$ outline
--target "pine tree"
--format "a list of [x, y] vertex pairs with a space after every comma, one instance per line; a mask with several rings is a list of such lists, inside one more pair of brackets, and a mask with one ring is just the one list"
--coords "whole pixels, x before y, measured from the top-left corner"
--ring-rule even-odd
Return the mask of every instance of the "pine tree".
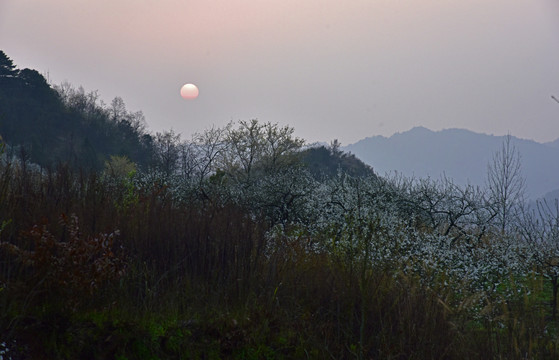
[[16, 76], [17, 74], [17, 70], [13, 62], [4, 52], [0, 50], [0, 77], [7, 77]]

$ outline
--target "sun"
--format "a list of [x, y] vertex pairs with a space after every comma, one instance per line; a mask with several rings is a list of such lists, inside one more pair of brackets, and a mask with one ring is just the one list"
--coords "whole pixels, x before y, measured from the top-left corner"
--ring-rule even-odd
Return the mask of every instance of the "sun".
[[199, 94], [199, 90], [197, 86], [193, 84], [189, 83], [184, 85], [183, 85], [180, 91], [181, 96], [185, 99], [190, 100], [196, 99], [197, 98]]

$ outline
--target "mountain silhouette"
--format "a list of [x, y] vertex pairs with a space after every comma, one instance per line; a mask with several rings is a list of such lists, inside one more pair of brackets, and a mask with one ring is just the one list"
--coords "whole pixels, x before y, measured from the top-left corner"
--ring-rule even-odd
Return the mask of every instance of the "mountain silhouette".
[[[433, 131], [423, 127], [415, 127], [408, 131], [394, 134], [390, 137], [376, 136], [366, 138], [343, 148], [344, 150], [352, 153], [374, 169], [375, 173], [382, 175], [393, 173], [398, 173], [408, 177], [423, 178], [427, 177], [438, 178], [445, 176], [460, 185], [470, 184], [484, 186], [487, 178], [487, 168], [494, 155], [501, 147], [505, 137], [483, 134], [463, 129], [447, 129], [439, 131]], [[559, 140], [542, 144], [532, 140], [522, 139], [512, 136], [512, 143], [516, 148], [521, 157], [522, 171], [526, 181], [528, 198], [538, 198], [559, 188]]]

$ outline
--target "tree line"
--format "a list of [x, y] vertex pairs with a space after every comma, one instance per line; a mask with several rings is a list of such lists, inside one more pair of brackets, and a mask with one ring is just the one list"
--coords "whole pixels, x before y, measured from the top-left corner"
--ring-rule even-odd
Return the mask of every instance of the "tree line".
[[[117, 96], [108, 105], [102, 101], [97, 91], [86, 92], [83, 87], [75, 87], [67, 82], [52, 87], [38, 71], [29, 69], [17, 69], [13, 62], [4, 52], [0, 52], [0, 133], [10, 146], [8, 151], [11, 155], [44, 167], [52, 167], [59, 163], [65, 163], [76, 169], [102, 170], [113, 157], [125, 158], [142, 169], [155, 168], [167, 173], [173, 173], [180, 162], [185, 167], [195, 151], [203, 151], [198, 147], [201, 142], [219, 141], [214, 150], [219, 153], [224, 134], [232, 128], [233, 124], [229, 124], [227, 129], [215, 129], [214, 133], [197, 134], [189, 140], [182, 140], [180, 135], [171, 130], [153, 134], [147, 131], [147, 124], [142, 111], [128, 111], [123, 99]], [[338, 167], [353, 168], [352, 172], [364, 174], [369, 171], [363, 163], [348, 154], [335, 153], [337, 160], [330, 158], [331, 154], [325, 148], [306, 149], [304, 156], [317, 177], [327, 171], [330, 176], [336, 172]], [[303, 143], [298, 138], [295, 144], [267, 144], [269, 149], [262, 148], [265, 144], [251, 143], [250, 154], [238, 154], [250, 158], [243, 158], [246, 173], [250, 175], [252, 164], [262, 149], [272, 151], [269, 155], [274, 163], [283, 150], [282, 146], [296, 146], [300, 149]], [[267, 140], [272, 141], [286, 136], [289, 129], [281, 129], [277, 125], [267, 124], [267, 129], [261, 128], [261, 124], [247, 124], [242, 131], [254, 132], [253, 136], [262, 136], [259, 132], [268, 131]], [[239, 135], [232, 131], [226, 137], [233, 145]], [[237, 152], [244, 151], [239, 145]], [[207, 156], [213, 156], [210, 151]]]

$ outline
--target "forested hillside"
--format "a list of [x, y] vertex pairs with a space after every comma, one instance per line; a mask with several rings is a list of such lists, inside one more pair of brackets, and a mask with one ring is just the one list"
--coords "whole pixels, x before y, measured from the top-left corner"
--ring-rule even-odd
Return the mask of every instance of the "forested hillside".
[[[459, 186], [448, 179], [381, 178], [352, 155], [341, 152], [337, 141], [326, 147], [307, 147], [292, 127], [247, 119], [199, 131], [186, 141], [172, 131], [150, 135], [118, 98], [107, 108], [92, 95], [66, 85], [52, 89], [37, 72], [16, 69], [5, 56], [0, 76], [4, 88], [0, 108], [14, 122], [2, 123], [6, 143], [0, 144], [0, 358], [98, 359], [480, 359], [538, 359], [559, 357], [558, 299], [559, 295], [559, 220], [553, 204], [538, 201], [533, 209], [524, 203], [522, 174], [518, 171], [519, 155], [510, 140], [503, 143], [488, 169], [489, 187]], [[50, 126], [42, 131], [56, 138], [47, 140], [58, 155], [51, 157], [34, 126], [43, 126], [43, 119]], [[32, 83], [42, 83], [41, 97], [29, 90]], [[99, 145], [89, 158], [84, 142]], [[128, 133], [130, 142], [113, 140]], [[29, 133], [18, 128], [18, 124], [27, 124]]]
[[30, 69], [19, 70], [5, 53], [0, 51], [0, 133], [7, 142], [15, 148], [19, 156], [23, 156], [29, 161], [45, 166], [53, 166], [59, 162], [68, 163], [75, 167], [101, 169], [109, 155], [125, 156], [138, 164], [148, 164], [151, 160], [153, 138], [144, 132], [145, 122], [142, 112], [128, 112], [121, 98], [115, 98], [108, 107], [100, 101], [97, 92], [86, 93], [82, 87], [77, 89], [68, 84], [64, 84], [53, 89], [38, 71]]

